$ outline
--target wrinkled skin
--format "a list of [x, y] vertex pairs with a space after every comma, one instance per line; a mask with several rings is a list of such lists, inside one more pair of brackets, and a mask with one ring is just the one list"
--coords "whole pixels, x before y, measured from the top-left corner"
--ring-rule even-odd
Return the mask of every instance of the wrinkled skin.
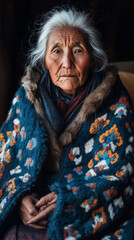
[[[87, 79], [90, 70], [94, 65], [91, 52], [91, 48], [88, 41], [87, 36], [79, 28], [63, 27], [56, 29], [51, 32], [48, 39], [45, 58], [44, 60], [45, 66], [48, 70], [50, 74], [53, 84], [60, 88], [65, 92], [72, 95], [76, 94], [77, 90], [81, 89]], [[22, 220], [25, 225], [38, 229], [47, 229], [48, 219], [49, 216], [55, 208], [57, 198], [56, 194], [53, 192], [43, 197], [39, 200], [33, 195], [29, 195], [23, 198], [21, 202], [20, 209], [20, 215]]]
[[48, 40], [46, 51], [45, 61], [45, 65], [49, 72], [52, 80], [53, 84], [62, 89], [65, 93], [73, 95], [77, 93], [78, 89], [82, 87], [87, 80], [90, 69], [94, 66], [91, 52], [91, 48], [88, 42], [87, 37], [80, 29], [69, 27], [63, 27], [53, 30], [50, 34]]
[[23, 198], [20, 205], [20, 216], [24, 225], [38, 229], [47, 229], [48, 219], [49, 216], [55, 208], [57, 197], [57, 195], [53, 192], [50, 193], [45, 196], [44, 196], [39, 200], [33, 195], [28, 195]]

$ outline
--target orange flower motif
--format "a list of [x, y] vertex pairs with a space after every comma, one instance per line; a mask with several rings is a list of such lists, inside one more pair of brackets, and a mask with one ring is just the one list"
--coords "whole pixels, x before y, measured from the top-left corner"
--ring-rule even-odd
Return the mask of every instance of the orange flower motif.
[[19, 152], [18, 157], [21, 158], [22, 156], [22, 152]]
[[93, 167], [93, 159], [91, 159], [88, 164], [88, 167], [89, 169]]
[[77, 167], [76, 170], [76, 172], [81, 172], [82, 171], [82, 167]]
[[73, 174], [68, 174], [67, 179], [70, 180], [73, 178], [72, 175]]
[[28, 168], [33, 166], [34, 162], [32, 158], [27, 158], [26, 161], [27, 162], [23, 165], [28, 167]]
[[108, 137], [113, 134], [117, 137], [115, 138], [119, 141], [116, 141], [117, 146], [121, 146], [123, 144], [123, 140], [122, 137], [121, 137], [116, 124], [115, 123], [111, 129], [106, 131], [106, 132], [101, 135], [99, 139], [100, 143], [104, 143], [105, 141], [105, 137]]
[[20, 116], [21, 112], [21, 109], [18, 108], [16, 111], [18, 115], [19, 114]]
[[0, 180], [2, 178], [5, 170], [5, 164], [4, 166], [3, 162], [0, 161]]
[[113, 111], [120, 107], [119, 105], [123, 103], [128, 109], [129, 105], [129, 102], [128, 102], [126, 97], [122, 96], [118, 101], [118, 103], [114, 105], [111, 106], [110, 109], [111, 110]]
[[9, 144], [10, 146], [14, 146], [16, 144], [16, 140], [14, 135], [13, 132], [14, 131], [9, 131], [6, 133], [10, 140]]
[[115, 189], [108, 189], [106, 192], [108, 197], [115, 196], [117, 195], [117, 190]]
[[114, 153], [113, 154], [111, 150], [106, 151], [106, 149], [104, 149], [100, 151], [95, 155], [95, 160], [98, 161], [100, 160], [100, 156], [98, 155], [101, 155], [103, 157], [106, 153], [109, 159], [110, 161], [111, 159], [110, 163], [113, 164], [117, 162], [119, 158], [119, 156], [116, 152]]
[[122, 229], [119, 230], [114, 233], [114, 235], [119, 239], [121, 239], [120, 233], [124, 230]]
[[8, 190], [9, 194], [8, 197], [9, 199], [12, 195], [12, 194], [16, 192], [15, 185], [15, 179], [14, 178], [8, 181], [9, 184], [8, 186]]
[[32, 158], [29, 158], [27, 162], [28, 167], [31, 163], [32, 161]]
[[117, 109], [119, 107], [116, 105], [111, 105], [110, 108], [111, 111], [113, 111]]
[[27, 145], [27, 147], [30, 151], [31, 150], [36, 147], [37, 143], [37, 139], [36, 138], [32, 138], [31, 141], [30, 139]]
[[19, 101], [19, 95], [17, 95], [13, 100], [13, 105], [17, 104], [15, 103]]
[[25, 127], [22, 127], [20, 133], [22, 142], [26, 137]]
[[91, 125], [90, 130], [90, 134], [95, 134], [108, 124], [109, 124], [110, 120], [105, 120], [102, 118], [100, 119], [95, 119], [95, 120]]
[[94, 189], [96, 189], [96, 184], [94, 183], [90, 183], [90, 187]]
[[[94, 227], [92, 233], [95, 233], [101, 226], [107, 222], [106, 216], [104, 211], [104, 207], [102, 207], [98, 209], [93, 211], [92, 216], [94, 220]], [[100, 218], [100, 222], [99, 220]]]
[[34, 143], [30, 142], [28, 144], [28, 148], [31, 149], [33, 144]]
[[72, 187], [73, 192], [77, 193], [79, 189], [77, 188], [79, 187], [74, 187], [76, 186]]
[[0, 199], [3, 195], [3, 191], [4, 190], [0, 189]]
[[73, 155], [73, 151], [71, 149], [68, 155], [69, 159], [73, 161], [74, 161], [75, 157]]
[[5, 158], [6, 163], [10, 163], [11, 159], [11, 155], [9, 151], [5, 151], [4, 160]]
[[125, 173], [122, 169], [121, 171], [117, 171], [116, 174], [116, 176], [122, 180], [123, 180], [123, 175], [124, 177]]
[[5, 141], [3, 133], [0, 133], [0, 152], [1, 152], [4, 145], [5, 145]]
[[129, 128], [130, 126], [128, 122], [126, 122], [126, 128]]

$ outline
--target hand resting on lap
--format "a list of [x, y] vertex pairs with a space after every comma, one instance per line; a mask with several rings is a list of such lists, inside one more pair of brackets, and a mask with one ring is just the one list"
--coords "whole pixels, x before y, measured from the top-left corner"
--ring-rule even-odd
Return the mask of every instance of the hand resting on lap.
[[48, 219], [49, 216], [55, 208], [57, 197], [57, 195], [53, 192], [52, 192], [44, 196], [39, 200], [33, 195], [28, 195], [23, 198], [20, 205], [20, 216], [24, 225], [38, 229], [47, 229]]

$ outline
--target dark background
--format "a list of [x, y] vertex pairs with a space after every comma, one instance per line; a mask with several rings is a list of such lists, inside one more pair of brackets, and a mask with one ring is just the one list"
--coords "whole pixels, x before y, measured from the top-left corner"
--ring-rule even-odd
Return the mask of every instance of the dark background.
[[73, 5], [81, 10], [91, 11], [91, 15], [93, 16], [95, 25], [100, 32], [102, 36], [102, 40], [110, 62], [125, 61], [129, 61], [134, 60], [134, 0], [91, 0], [83, 1], [85, 0], [68, 1], [60, 0], [58, 1], [50, 0], [0, 0], [0, 126], [5, 119], [8, 110], [13, 96], [19, 85], [22, 74], [23, 75], [29, 47], [30, 48], [29, 39], [33, 31], [35, 26], [34, 22], [38, 19], [40, 15], [58, 5], [68, 3]]

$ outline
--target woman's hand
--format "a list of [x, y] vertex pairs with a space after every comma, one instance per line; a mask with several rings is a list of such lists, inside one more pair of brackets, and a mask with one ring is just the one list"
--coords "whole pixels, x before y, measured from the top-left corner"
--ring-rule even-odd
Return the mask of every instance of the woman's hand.
[[35, 206], [35, 205], [38, 200], [34, 195], [29, 195], [25, 197], [24, 197], [21, 202], [20, 209], [20, 216], [24, 225], [38, 229], [46, 229], [47, 221], [42, 221], [36, 224], [29, 224], [28, 221], [33, 218], [32, 217], [37, 215], [38, 214], [38, 210]]
[[44, 196], [39, 200], [32, 195], [29, 195], [23, 198], [21, 202], [20, 209], [20, 214], [23, 224], [37, 229], [46, 229], [47, 227], [48, 220], [47, 220], [51, 212], [54, 210], [57, 198], [57, 195], [53, 192], [49, 194], [45, 196]]
[[39, 210], [38, 214], [35, 214], [28, 222], [28, 224], [33, 224], [42, 223], [42, 221], [46, 221], [47, 220], [49, 216], [55, 208], [57, 197], [57, 195], [53, 192], [49, 194], [46, 194], [48, 195], [42, 197], [35, 205], [35, 207]]

